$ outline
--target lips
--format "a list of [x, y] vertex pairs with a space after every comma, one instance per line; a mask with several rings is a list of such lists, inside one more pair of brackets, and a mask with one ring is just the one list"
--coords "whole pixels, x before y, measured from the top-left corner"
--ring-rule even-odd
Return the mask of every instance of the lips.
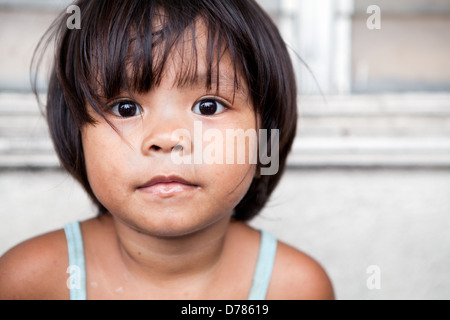
[[168, 197], [180, 193], [194, 190], [199, 189], [199, 186], [192, 183], [178, 176], [156, 176], [149, 181], [142, 185], [138, 187], [138, 190], [147, 193], [157, 195], [163, 197]]

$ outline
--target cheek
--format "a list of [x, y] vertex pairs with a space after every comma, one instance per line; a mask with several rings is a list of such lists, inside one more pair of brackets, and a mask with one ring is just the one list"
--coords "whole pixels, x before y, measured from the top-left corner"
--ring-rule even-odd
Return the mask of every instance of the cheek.
[[254, 177], [256, 166], [245, 164], [240, 165], [236, 164], [223, 164], [219, 165], [209, 165], [203, 166], [204, 175], [210, 177], [210, 189], [212, 187], [211, 196], [222, 202], [224, 206], [228, 206], [235, 207], [245, 195]]
[[120, 194], [124, 185], [120, 183], [123, 174], [121, 168], [124, 168], [123, 150], [116, 141], [118, 139], [100, 129], [89, 125], [82, 132], [82, 138], [85, 160], [86, 172], [90, 186], [99, 201], [105, 204], [105, 200], [108, 200], [111, 194]]
[[207, 123], [203, 125], [204, 133], [203, 138], [203, 157], [204, 163], [197, 172], [211, 180], [210, 186], [214, 191], [216, 198], [229, 203], [237, 205], [246, 193], [254, 177], [256, 170], [258, 147], [257, 131], [255, 128], [255, 118], [250, 114], [242, 121], [236, 121], [230, 127], [230, 123], [224, 123], [223, 126], [219, 126], [215, 123], [209, 127]]

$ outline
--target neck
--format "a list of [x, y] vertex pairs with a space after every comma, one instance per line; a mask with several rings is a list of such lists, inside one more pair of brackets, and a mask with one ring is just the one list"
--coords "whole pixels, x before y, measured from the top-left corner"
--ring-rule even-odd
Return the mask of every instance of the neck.
[[188, 235], [173, 237], [159, 237], [142, 233], [115, 219], [114, 223], [119, 239], [119, 243], [123, 260], [128, 270], [134, 274], [152, 281], [152, 282], [159, 281], [165, 283], [171, 280], [176, 280], [182, 277], [189, 278], [198, 275], [208, 275], [216, 268], [220, 260], [224, 247], [225, 240], [230, 220], [228, 217], [221, 220], [204, 230], [198, 231]]

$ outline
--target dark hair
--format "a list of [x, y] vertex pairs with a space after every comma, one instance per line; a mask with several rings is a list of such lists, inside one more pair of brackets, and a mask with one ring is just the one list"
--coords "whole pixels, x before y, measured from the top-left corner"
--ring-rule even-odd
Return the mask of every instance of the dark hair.
[[[94, 122], [85, 107], [88, 103], [103, 117], [101, 98], [112, 98], [122, 90], [146, 92], [160, 83], [166, 61], [171, 51], [184, 43], [183, 38], [186, 34], [195, 36], [195, 21], [202, 21], [208, 30], [206, 54], [208, 69], [207, 86], [211, 86], [213, 69], [220, 58], [220, 53], [227, 50], [230, 54], [235, 70], [235, 74], [239, 73], [246, 82], [255, 112], [260, 116], [262, 129], [279, 129], [279, 169], [276, 174], [258, 176], [254, 178], [247, 193], [235, 209], [235, 218], [239, 220], [249, 220], [257, 214], [267, 201], [284, 171], [286, 160], [295, 135], [297, 119], [297, 107], [296, 100], [297, 90], [294, 71], [285, 45], [276, 27], [266, 13], [252, 0], [80, 0], [75, 3], [80, 9], [81, 29], [71, 29], [67, 27], [68, 14], [64, 11], [49, 29], [35, 52], [34, 63], [40, 64], [36, 53], [54, 38], [55, 44], [55, 60], [51, 72], [47, 95], [46, 116], [56, 152], [63, 167], [80, 182], [102, 213], [107, 211], [94, 195], [87, 179], [80, 131], [83, 125]], [[196, 75], [196, 61], [192, 58], [189, 66], [179, 71], [178, 84], [191, 81]], [[234, 86], [240, 86], [236, 77]], [[155, 26], [154, 19], [161, 23]], [[36, 94], [36, 82], [33, 87]]]

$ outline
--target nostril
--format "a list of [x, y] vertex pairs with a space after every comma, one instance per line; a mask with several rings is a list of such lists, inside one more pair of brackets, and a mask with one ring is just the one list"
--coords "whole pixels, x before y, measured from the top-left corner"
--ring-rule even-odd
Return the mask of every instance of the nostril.
[[156, 143], [154, 144], [150, 144], [150, 147], [144, 149], [148, 152], [159, 153], [181, 152], [186, 149], [185, 148], [182, 144], [178, 143], [166, 143], [168, 144], [162, 143]]

